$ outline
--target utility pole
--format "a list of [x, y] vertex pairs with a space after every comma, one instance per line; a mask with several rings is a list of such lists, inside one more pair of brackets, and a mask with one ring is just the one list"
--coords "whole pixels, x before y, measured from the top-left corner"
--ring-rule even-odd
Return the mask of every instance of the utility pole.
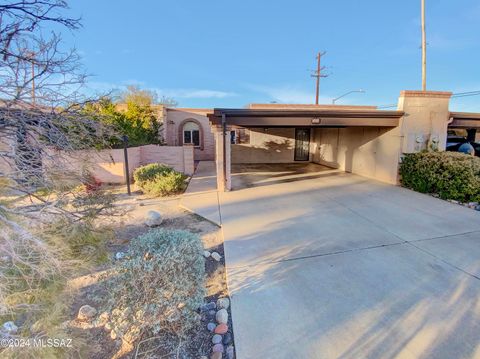
[[421, 16], [422, 38], [422, 91], [426, 91], [426, 35], [425, 14], [425, 0], [421, 0]]
[[325, 55], [326, 54], [325, 50], [323, 53], [319, 52], [317, 55], [317, 68], [311, 76], [316, 78], [316, 95], [315, 104], [318, 105], [319, 101], [319, 100], [320, 78], [323, 77], [324, 78], [329, 76], [325, 74], [322, 74], [322, 72], [325, 68], [325, 66], [321, 67], [321, 57]]

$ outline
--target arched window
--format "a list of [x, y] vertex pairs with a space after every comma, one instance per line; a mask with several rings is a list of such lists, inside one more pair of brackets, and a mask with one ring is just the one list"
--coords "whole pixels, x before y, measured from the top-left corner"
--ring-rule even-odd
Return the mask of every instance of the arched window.
[[183, 127], [183, 144], [192, 144], [195, 146], [200, 146], [200, 131], [199, 126], [197, 123], [193, 122], [189, 121], [191, 122], [186, 122]]

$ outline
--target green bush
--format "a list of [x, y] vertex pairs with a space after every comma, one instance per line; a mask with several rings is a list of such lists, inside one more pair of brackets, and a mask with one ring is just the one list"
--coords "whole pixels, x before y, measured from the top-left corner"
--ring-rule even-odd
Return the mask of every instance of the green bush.
[[140, 186], [146, 182], [154, 180], [156, 176], [166, 174], [173, 171], [172, 168], [164, 164], [157, 163], [154, 163], [139, 167], [135, 170], [133, 175], [135, 182]]
[[463, 202], [480, 201], [480, 158], [454, 152], [420, 152], [422, 153], [406, 154], [402, 161], [400, 168], [401, 181], [404, 186], [419, 192], [437, 194], [443, 199], [450, 199]]
[[174, 194], [182, 192], [185, 189], [186, 185], [185, 181], [187, 177], [181, 173], [174, 170], [170, 167], [163, 164], [151, 164], [137, 168], [134, 173], [134, 179], [136, 184], [144, 193], [157, 196], [162, 196]]
[[200, 317], [196, 310], [201, 304], [205, 295], [204, 283], [205, 271], [202, 242], [198, 236], [186, 231], [156, 229], [138, 237], [133, 240], [125, 259], [118, 264], [114, 275], [107, 280], [107, 288], [110, 295], [109, 301], [110, 325], [115, 334], [128, 342], [132, 343], [142, 336], [155, 335], [161, 331], [175, 334], [181, 336], [199, 324]]

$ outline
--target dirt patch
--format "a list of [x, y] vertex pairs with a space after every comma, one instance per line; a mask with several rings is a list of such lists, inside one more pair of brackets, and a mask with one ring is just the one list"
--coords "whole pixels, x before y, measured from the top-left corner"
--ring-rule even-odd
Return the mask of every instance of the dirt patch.
[[[206, 279], [205, 283], [207, 295], [205, 299], [206, 303], [214, 301], [221, 297], [228, 297], [228, 292], [225, 273], [223, 239], [220, 228], [211, 222], [179, 207], [180, 197], [161, 199], [148, 198], [138, 193], [133, 193], [131, 197], [119, 192], [123, 189], [118, 187], [111, 190], [116, 192], [117, 198], [115, 205], [119, 210], [119, 215], [103, 220], [102, 224], [112, 227], [115, 233], [114, 238], [108, 245], [108, 249], [111, 259], [108, 263], [98, 267], [91, 273], [77, 278], [70, 282], [70, 288], [75, 293], [69, 316], [73, 319], [82, 305], [88, 304], [96, 308], [101, 308], [107, 295], [101, 283], [102, 277], [106, 270], [114, 265], [116, 253], [127, 251], [131, 239], [150, 230], [143, 223], [148, 211], [155, 210], [162, 215], [163, 221], [161, 228], [187, 230], [198, 235], [201, 239], [205, 250], [219, 253], [222, 258], [218, 262], [211, 258], [207, 258], [205, 262]], [[177, 358], [177, 353], [171, 352], [171, 348], [164, 343], [153, 338], [144, 342], [139, 346], [122, 346], [121, 340], [111, 338], [108, 330], [96, 322], [89, 324], [81, 323], [73, 320], [68, 323], [73, 338], [81, 338], [89, 343], [88, 357], [93, 359], [116, 358]], [[210, 357], [212, 345], [211, 341], [212, 335], [207, 328], [207, 323], [215, 321], [215, 316], [210, 313], [201, 313], [201, 321], [196, 329], [191, 331], [188, 340], [180, 344], [183, 348], [184, 358], [199, 358], [203, 356]], [[230, 308], [228, 308], [229, 314], [229, 330], [233, 337]]]

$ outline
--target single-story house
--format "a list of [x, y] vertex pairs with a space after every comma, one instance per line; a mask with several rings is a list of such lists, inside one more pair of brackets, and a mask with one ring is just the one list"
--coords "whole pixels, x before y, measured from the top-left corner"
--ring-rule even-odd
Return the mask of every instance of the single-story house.
[[[243, 109], [232, 109], [218, 108], [203, 113], [208, 117], [214, 140], [214, 156], [217, 172], [217, 185], [219, 190], [227, 191], [232, 189], [231, 174], [231, 164], [250, 163], [276, 163], [313, 162], [389, 183], [398, 184], [398, 166], [404, 153], [418, 152], [428, 148], [445, 150], [448, 128], [480, 129], [480, 114], [449, 112], [449, 103], [452, 93], [435, 91], [401, 91], [396, 110], [383, 110], [368, 106], [281, 105], [277, 104], [253, 105]], [[177, 135], [183, 131], [184, 141], [194, 137], [184, 133], [191, 128], [181, 121], [177, 128]], [[202, 126], [203, 137], [208, 131]], [[204, 142], [200, 140], [194, 145], [199, 146]], [[208, 134], [210, 147], [212, 142]], [[204, 120], [198, 124], [203, 126]]]

